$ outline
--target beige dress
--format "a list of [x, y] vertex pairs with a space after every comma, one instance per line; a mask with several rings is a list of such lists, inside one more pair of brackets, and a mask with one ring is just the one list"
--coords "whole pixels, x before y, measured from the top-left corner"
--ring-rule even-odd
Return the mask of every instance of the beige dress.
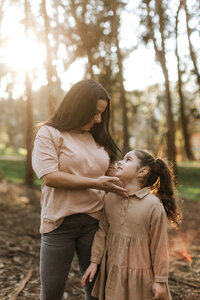
[[159, 199], [150, 193], [149, 188], [144, 188], [128, 198], [125, 198], [112, 193], [108, 194], [106, 198], [103, 214], [100, 220], [99, 228], [95, 236], [92, 248], [91, 262], [101, 263], [100, 268], [93, 290], [93, 296], [97, 297], [101, 300], [152, 300], [153, 295], [152, 290], [152, 286], [153, 282], [159, 282], [166, 283], [167, 289], [167, 295], [166, 300], [171, 299], [168, 284], [168, 250], [167, 227], [167, 217], [163, 206]]

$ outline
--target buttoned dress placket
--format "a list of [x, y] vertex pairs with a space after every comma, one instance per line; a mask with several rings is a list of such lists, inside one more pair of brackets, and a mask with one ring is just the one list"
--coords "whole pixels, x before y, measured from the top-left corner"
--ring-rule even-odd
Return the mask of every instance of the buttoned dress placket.
[[129, 200], [129, 198], [124, 198], [122, 202], [122, 205], [120, 217], [120, 224], [123, 225], [125, 220], [128, 208]]

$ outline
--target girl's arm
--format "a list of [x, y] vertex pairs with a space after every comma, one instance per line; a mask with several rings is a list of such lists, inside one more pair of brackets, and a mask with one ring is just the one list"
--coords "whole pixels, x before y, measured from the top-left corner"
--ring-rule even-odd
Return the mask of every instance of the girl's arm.
[[154, 295], [153, 300], [165, 299], [166, 295], [166, 284], [164, 283], [160, 283], [154, 282], [152, 288], [152, 290]]
[[106, 244], [106, 238], [109, 226], [106, 215], [106, 202], [110, 201], [109, 200], [109, 194], [106, 198], [105, 203], [103, 210], [102, 215], [99, 222], [99, 227], [95, 235], [92, 246], [91, 253], [90, 261], [94, 263], [100, 264], [101, 260], [103, 256], [104, 251]]
[[101, 260], [102, 259], [106, 243], [106, 237], [109, 226], [108, 223], [106, 216], [105, 209], [105, 207], [104, 206], [103, 212], [101, 218], [99, 222], [99, 227], [96, 233], [93, 241], [90, 260], [91, 262], [89, 266], [85, 272], [82, 278], [82, 282], [81, 283], [83, 287], [85, 286], [89, 276], [90, 283], [92, 281], [96, 273], [97, 269], [97, 265], [100, 264]]
[[97, 263], [93, 263], [91, 262], [89, 266], [85, 272], [82, 278], [81, 282], [81, 286], [84, 287], [86, 287], [84, 286], [88, 283], [87, 282], [89, 276], [89, 282], [93, 282], [92, 281], [97, 271], [97, 267], [98, 265]]
[[160, 206], [154, 209], [152, 219], [150, 231], [150, 248], [152, 265], [153, 269], [154, 283], [153, 285], [154, 299], [158, 299], [164, 296], [166, 292], [166, 284], [168, 280], [169, 260], [168, 247], [167, 224], [167, 219], [166, 214], [163, 207]]

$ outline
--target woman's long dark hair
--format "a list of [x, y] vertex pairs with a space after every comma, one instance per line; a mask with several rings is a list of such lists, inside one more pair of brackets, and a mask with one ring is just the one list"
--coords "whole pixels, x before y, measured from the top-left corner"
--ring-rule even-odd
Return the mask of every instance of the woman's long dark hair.
[[156, 159], [151, 155], [147, 152], [142, 150], [134, 150], [135, 155], [138, 157], [140, 163], [140, 167], [144, 167], [146, 166], [150, 169], [146, 177], [144, 177], [143, 186], [145, 187], [149, 187], [154, 195], [156, 195], [161, 201], [163, 205], [168, 218], [171, 223], [178, 228], [181, 221], [181, 214], [180, 207], [178, 207], [178, 199], [175, 194], [174, 177], [172, 169], [164, 160], [160, 158]]
[[96, 110], [97, 101], [101, 99], [107, 101], [107, 106], [101, 117], [102, 119], [101, 123], [94, 125], [90, 131], [93, 137], [98, 144], [104, 147], [107, 151], [110, 157], [111, 161], [116, 161], [117, 151], [121, 152], [113, 140], [109, 132], [110, 110], [110, 98], [103, 86], [94, 80], [82, 80], [77, 83], [68, 91], [57, 110], [50, 118], [47, 122], [43, 123], [43, 125], [51, 126], [61, 131], [68, 131], [72, 130], [77, 129], [89, 123], [92, 119], [95, 114]]

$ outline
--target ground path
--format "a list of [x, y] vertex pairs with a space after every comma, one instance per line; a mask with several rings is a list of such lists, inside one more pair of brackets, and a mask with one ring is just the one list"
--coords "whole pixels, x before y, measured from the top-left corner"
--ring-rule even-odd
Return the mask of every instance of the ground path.
[[[24, 185], [11, 183], [3, 181], [0, 184], [0, 280], [0, 300], [7, 300], [27, 273], [32, 269], [32, 275], [20, 294], [17, 298], [19, 300], [39, 300], [39, 292], [40, 288], [39, 277], [39, 259], [40, 237], [39, 231], [40, 215], [40, 205], [39, 201], [40, 195], [40, 188], [30, 188]], [[177, 231], [169, 231], [170, 256], [170, 286], [174, 300], [182, 299], [187, 300], [200, 300], [200, 287], [195, 287], [200, 277], [200, 243], [199, 239], [200, 233], [200, 201], [184, 201], [185, 218], [181, 230]], [[83, 291], [80, 286], [80, 278], [76, 258], [75, 258], [71, 269], [69, 278], [64, 296], [64, 299], [73, 300], [83, 300]], [[192, 263], [184, 259], [184, 252], [186, 249], [193, 260]], [[183, 251], [183, 255], [179, 254], [181, 249]]]

